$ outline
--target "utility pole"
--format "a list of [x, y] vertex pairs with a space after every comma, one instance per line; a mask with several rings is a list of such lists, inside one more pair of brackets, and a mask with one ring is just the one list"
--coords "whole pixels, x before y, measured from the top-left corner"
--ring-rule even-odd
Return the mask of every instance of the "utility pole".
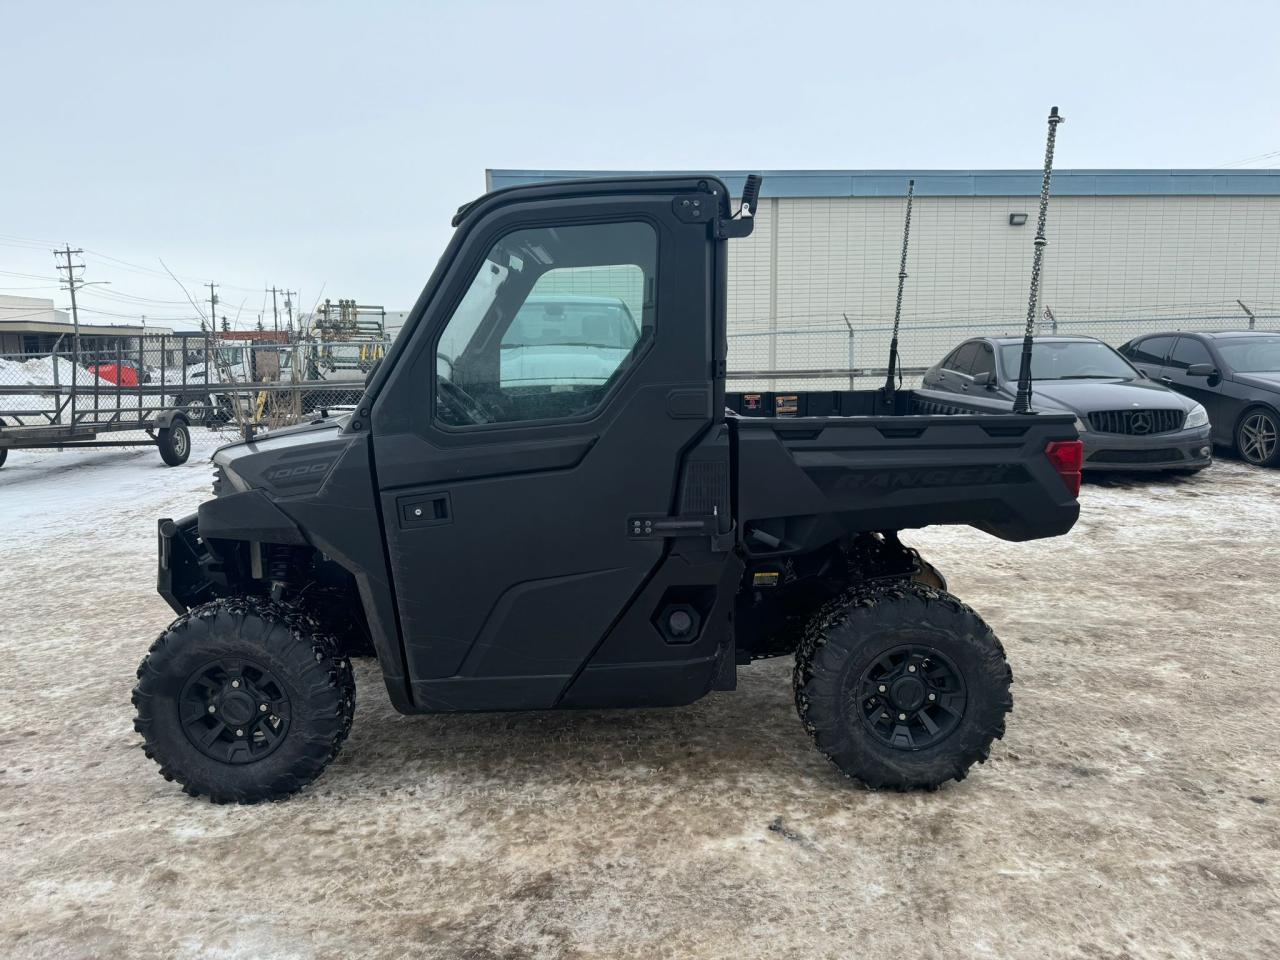
[[273, 328], [275, 333], [279, 334], [279, 323], [277, 297], [278, 289], [273, 285], [270, 290], [272, 296], [273, 314]]
[[[66, 264], [57, 264], [57, 271], [67, 270], [66, 287], [70, 292], [71, 309], [73, 321], [73, 345], [74, 353], [70, 405], [72, 422], [74, 425], [76, 414], [76, 399], [81, 349], [76, 294], [79, 279], [76, 275], [76, 270], [84, 271], [84, 263], [74, 264], [72, 257], [83, 253], [82, 249], [71, 249], [68, 243], [62, 251], [54, 251], [55, 259], [65, 256]], [[54, 360], [56, 377], [56, 357]]]
[[288, 325], [287, 329], [290, 340], [292, 339], [293, 331], [293, 322], [292, 297], [296, 295], [297, 291], [284, 290], [285, 299], [285, 303], [288, 319]]
[[216, 306], [219, 301], [214, 289], [219, 285], [212, 282], [205, 285], [209, 288], [210, 320], [209, 320], [211, 331], [216, 334], [217, 330]]
[[73, 263], [72, 256], [82, 254], [82, 250], [78, 248], [74, 250], [67, 245], [63, 250], [54, 250], [55, 259], [65, 257], [66, 263], [57, 264], [57, 271], [67, 271], [67, 278], [63, 281], [70, 292], [71, 309], [73, 322], [75, 354], [78, 360], [80, 352], [80, 334], [76, 293], [79, 283], [79, 279], [76, 275], [75, 271], [84, 269], [84, 263]]

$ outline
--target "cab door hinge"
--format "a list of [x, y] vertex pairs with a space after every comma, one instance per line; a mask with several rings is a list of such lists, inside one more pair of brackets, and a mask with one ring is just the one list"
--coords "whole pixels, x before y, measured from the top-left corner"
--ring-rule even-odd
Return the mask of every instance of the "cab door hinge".
[[634, 515], [627, 519], [627, 535], [630, 540], [652, 540], [709, 537], [710, 549], [715, 552], [726, 552], [732, 548], [734, 541], [733, 526], [731, 522], [726, 524], [718, 512], [707, 516]]
[[706, 223], [711, 225], [712, 236], [717, 239], [744, 238], [752, 233], [762, 178], [757, 174], [747, 176], [743, 191], [742, 205], [733, 217], [727, 218], [720, 216], [721, 200], [718, 190], [707, 186], [702, 192], [679, 195], [673, 199], [673, 210], [680, 220], [687, 223]]

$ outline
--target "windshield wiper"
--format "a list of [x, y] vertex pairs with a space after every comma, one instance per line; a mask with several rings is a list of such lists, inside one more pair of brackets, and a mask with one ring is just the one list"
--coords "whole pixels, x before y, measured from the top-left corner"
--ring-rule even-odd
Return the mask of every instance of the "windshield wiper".
[[1130, 379], [1120, 375], [1100, 374], [1080, 374], [1076, 375], [1068, 375], [1049, 379], [1065, 380], [1086, 379]]

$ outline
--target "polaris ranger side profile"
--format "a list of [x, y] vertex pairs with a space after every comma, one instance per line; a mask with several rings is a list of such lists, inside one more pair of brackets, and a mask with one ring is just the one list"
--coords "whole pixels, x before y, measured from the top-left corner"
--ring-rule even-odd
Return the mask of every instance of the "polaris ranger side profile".
[[[159, 591], [179, 615], [142, 661], [133, 698], [145, 749], [167, 778], [221, 803], [283, 798], [314, 779], [336, 755], [353, 721], [352, 656], [376, 656], [392, 704], [402, 713], [671, 706], [735, 687], [737, 670], [762, 657], [795, 656], [795, 700], [805, 729], [840, 770], [873, 786], [928, 789], [964, 774], [1003, 733], [1012, 680], [1001, 645], [979, 616], [948, 593], [942, 575], [898, 540], [898, 530], [961, 523], [1011, 541], [1061, 535], [1077, 520], [1080, 449], [1071, 414], [929, 415], [913, 390], [726, 394], [727, 244], [750, 233], [759, 180], [750, 178], [736, 217], [725, 184], [710, 175], [568, 181], [499, 190], [460, 209], [453, 237], [402, 331], [353, 411], [222, 448], [215, 455], [215, 496], [185, 519], [159, 521]], [[524, 304], [597, 297], [634, 321], [632, 334], [605, 351], [552, 310], [539, 314], [537, 340], [561, 354], [583, 341], [599, 376], [520, 376], [503, 338]]]

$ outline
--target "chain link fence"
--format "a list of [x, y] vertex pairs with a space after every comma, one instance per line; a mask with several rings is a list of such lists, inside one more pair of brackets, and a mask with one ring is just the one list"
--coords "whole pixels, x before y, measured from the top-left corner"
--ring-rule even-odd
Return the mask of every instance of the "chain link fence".
[[[773, 391], [779, 389], [859, 389], [881, 385], [886, 375], [892, 325], [887, 321], [835, 317], [827, 319], [814, 317], [729, 322], [729, 389]], [[1140, 334], [1171, 331], [1280, 330], [1280, 305], [1228, 309], [1224, 304], [1198, 307], [1158, 308], [1104, 314], [1064, 315], [1047, 308], [1037, 322], [1036, 335], [1087, 335], [1117, 347]], [[1026, 317], [956, 317], [904, 320], [898, 337], [904, 386], [918, 385], [921, 375], [962, 341], [977, 336], [1023, 336]]]
[[[71, 440], [109, 431], [121, 442], [145, 439], [166, 412], [181, 411], [190, 424], [233, 435], [272, 429], [304, 421], [319, 412], [352, 409], [362, 394], [366, 375], [391, 346], [386, 338], [335, 342], [249, 343], [203, 335], [153, 335], [111, 338], [84, 333], [52, 340], [44, 350], [0, 355], [0, 429], [11, 435], [39, 430]], [[885, 377], [892, 326], [888, 321], [840, 316], [730, 322], [728, 376], [731, 390], [855, 389], [879, 386]], [[1177, 330], [1280, 330], [1280, 304], [1230, 308], [1220, 305], [1068, 316], [1046, 308], [1037, 325], [1037, 335], [1089, 335], [1117, 347], [1139, 334]], [[917, 385], [922, 373], [959, 343], [974, 336], [1021, 336], [1025, 319], [956, 316], [908, 320], [902, 324], [899, 345], [904, 385]]]
[[167, 415], [181, 411], [190, 424], [233, 435], [302, 422], [319, 411], [353, 407], [361, 395], [366, 374], [387, 351], [387, 340], [285, 343], [247, 343], [207, 336], [159, 335], [108, 337], [84, 333], [51, 339], [45, 350], [0, 354], [0, 429], [11, 438], [62, 440], [88, 439], [99, 433], [112, 433], [116, 442], [143, 441]]

